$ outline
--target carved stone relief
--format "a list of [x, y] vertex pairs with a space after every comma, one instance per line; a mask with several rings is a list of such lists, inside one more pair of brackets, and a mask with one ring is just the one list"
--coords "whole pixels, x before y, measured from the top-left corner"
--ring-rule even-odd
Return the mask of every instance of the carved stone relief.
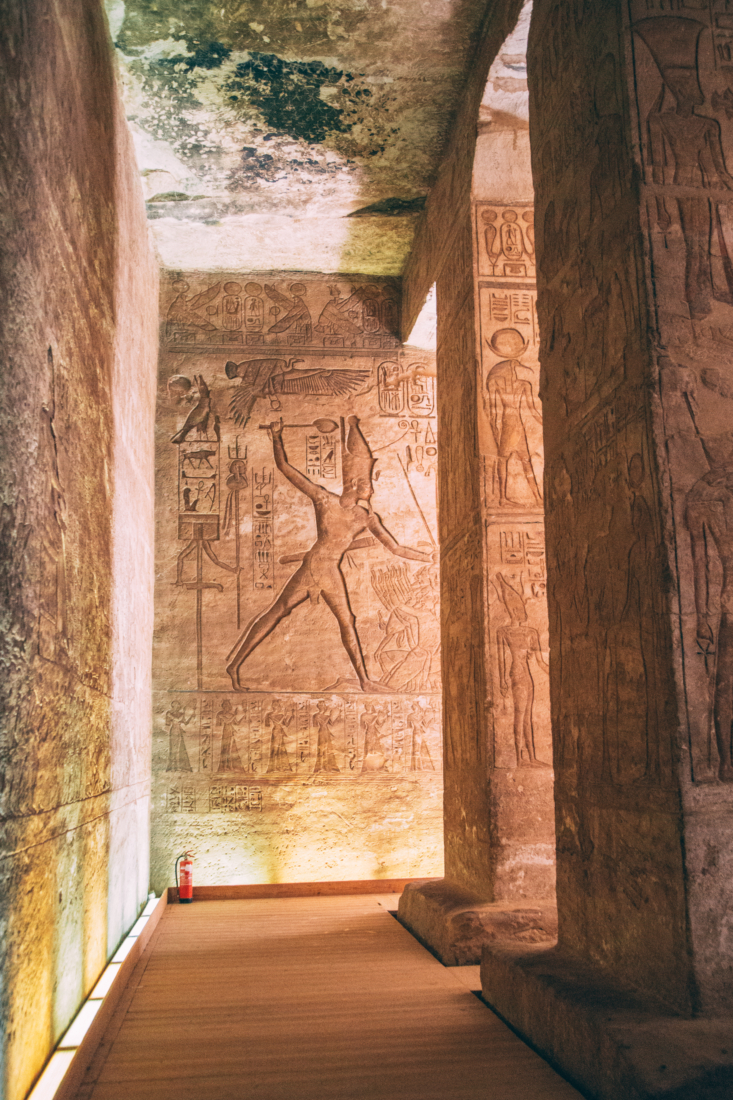
[[[421, 842], [410, 855], [401, 841], [391, 849], [380, 840], [383, 864], [391, 875], [439, 874], [440, 825], [438, 799], [441, 781], [440, 644], [436, 501], [435, 365], [431, 356], [404, 353], [394, 335], [397, 295], [388, 281], [358, 287], [339, 281], [208, 279], [186, 276], [165, 286], [158, 426], [158, 626], [156, 652], [156, 873], [162, 875], [187, 829], [202, 836], [207, 814], [225, 814], [234, 832], [221, 834], [231, 872], [256, 881], [269, 874], [263, 852], [287, 826], [285, 803], [298, 800], [302, 843], [313, 852], [309, 877], [370, 877], [341, 852], [337, 872], [327, 853], [333, 815], [361, 802], [363, 784], [379, 784], [366, 799], [372, 815], [386, 814], [396, 798], [409, 813]], [[369, 824], [362, 814], [351, 844], [363, 862], [373, 852]], [[218, 882], [224, 857], [212, 846], [203, 873]], [[260, 824], [251, 843], [238, 834], [253, 812]], [[318, 798], [321, 785], [339, 785], [340, 794]]]
[[676, 529], [676, 554], [680, 572], [680, 605], [692, 779], [699, 782], [733, 782], [731, 716], [733, 677], [726, 606], [730, 517], [729, 480], [733, 472], [730, 416], [733, 393], [733, 176], [730, 171], [733, 142], [733, 76], [731, 15], [722, 0], [692, 10], [637, 3], [631, 5], [632, 42], [647, 230], [655, 271], [652, 299], [657, 329], [658, 369]]
[[475, 212], [481, 388], [479, 412], [479, 440], [481, 453], [485, 536], [484, 551], [489, 580], [489, 662], [492, 669], [494, 706], [494, 766], [499, 768], [552, 767], [552, 748], [549, 717], [548, 640], [544, 530], [542, 417], [539, 393], [539, 338], [534, 281], [534, 212], [532, 206], [475, 203]]

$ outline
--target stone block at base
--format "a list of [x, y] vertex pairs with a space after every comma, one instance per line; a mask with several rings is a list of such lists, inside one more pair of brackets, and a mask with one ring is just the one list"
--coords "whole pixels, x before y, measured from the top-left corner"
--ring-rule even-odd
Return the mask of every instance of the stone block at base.
[[497, 944], [484, 947], [481, 969], [483, 998], [502, 1018], [592, 1100], [729, 1100], [733, 1095], [733, 1018], [690, 1019], [665, 1013], [663, 1006], [612, 984], [601, 971], [553, 948]]
[[462, 887], [447, 880], [427, 880], [408, 884], [400, 897], [398, 915], [401, 922], [447, 966], [480, 964], [483, 945], [500, 941], [546, 945], [553, 942], [557, 935], [557, 914], [554, 905], [546, 901], [534, 904], [530, 901], [490, 903]]

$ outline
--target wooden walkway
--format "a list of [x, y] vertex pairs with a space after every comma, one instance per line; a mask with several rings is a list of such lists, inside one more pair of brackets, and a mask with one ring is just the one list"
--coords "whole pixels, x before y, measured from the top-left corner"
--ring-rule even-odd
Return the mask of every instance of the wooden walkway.
[[445, 968], [386, 911], [396, 907], [396, 896], [363, 896], [203, 902], [169, 906], [135, 971], [76, 1100], [452, 1100], [572, 1100], [580, 1095], [522, 1042], [470, 990], [479, 988], [478, 967]]

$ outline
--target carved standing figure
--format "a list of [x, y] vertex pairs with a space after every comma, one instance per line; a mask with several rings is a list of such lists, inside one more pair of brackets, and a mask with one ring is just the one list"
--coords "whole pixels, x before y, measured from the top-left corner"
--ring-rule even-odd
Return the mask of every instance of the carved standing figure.
[[533, 655], [539, 667], [549, 674], [549, 669], [543, 657], [538, 630], [527, 624], [527, 615], [524, 598], [498, 573], [495, 580], [495, 585], [510, 618], [510, 625], [497, 629], [497, 647], [499, 666], [500, 691], [504, 698], [511, 692], [514, 714], [514, 735], [517, 763], [520, 767], [526, 754], [528, 764], [536, 766], [549, 766], [537, 758], [534, 741], [533, 717], [534, 681], [531, 673], [530, 662]]
[[267, 774], [280, 771], [292, 772], [292, 767], [285, 743], [288, 729], [293, 719], [293, 713], [287, 714], [283, 704], [280, 700], [275, 699], [264, 721], [265, 728], [270, 728], [272, 732]]
[[229, 700], [225, 699], [222, 703], [221, 708], [216, 718], [216, 725], [222, 725], [222, 736], [221, 747], [217, 771], [221, 772], [244, 771], [244, 770], [235, 740], [235, 728], [238, 724], [237, 715]]
[[338, 708], [330, 707], [325, 699], [320, 699], [312, 716], [312, 723], [317, 731], [317, 746], [314, 773], [340, 773], [340, 769], [336, 761], [332, 732], [339, 715]]
[[[696, 482], [687, 495], [686, 520], [691, 539], [694, 571], [694, 586], [697, 617], [697, 644], [705, 657], [711, 687], [712, 717], [719, 760], [718, 777], [725, 782], [733, 782], [733, 471], [727, 463], [713, 468]], [[722, 581], [716, 582], [722, 569]]]
[[[672, 184], [690, 190], [733, 189], [733, 178], [727, 170], [722, 144], [720, 126], [715, 118], [694, 113], [706, 101], [699, 82], [697, 57], [699, 38], [705, 26], [697, 20], [679, 16], [661, 16], [644, 19], [634, 24], [634, 29], [648, 47], [663, 80], [661, 91], [648, 116], [648, 154], [654, 184], [666, 184], [665, 165], [674, 165]], [[685, 295], [692, 319], [705, 318], [712, 310], [711, 298], [733, 305], [733, 270], [724, 234], [719, 203], [709, 201], [707, 196], [686, 193], [676, 197], [686, 250]], [[667, 89], [675, 99], [675, 108], [662, 110]], [[712, 260], [712, 247], [720, 260], [721, 273], [716, 273]], [[665, 211], [660, 208], [664, 224]]]
[[423, 709], [418, 701], [415, 701], [407, 718], [407, 724], [411, 731], [412, 737], [410, 767], [412, 771], [427, 770], [435, 770], [427, 741], [426, 729], [429, 716], [429, 712]]
[[185, 743], [183, 727], [191, 721], [193, 714], [187, 717], [185, 709], [180, 702], [175, 701], [165, 716], [165, 721], [169, 726], [169, 757], [166, 771], [180, 772], [184, 771], [188, 772], [192, 771]]
[[342, 643], [357, 674], [362, 690], [383, 693], [391, 689], [369, 679], [341, 567], [341, 560], [361, 533], [371, 533], [392, 553], [412, 560], [433, 562], [433, 555], [401, 546], [385, 528], [369, 502], [373, 493], [371, 476], [374, 460], [355, 416], [349, 416], [347, 434], [342, 420], [342, 431], [346, 436], [342, 443], [343, 491], [340, 497], [316, 484], [288, 462], [282, 438], [282, 420], [270, 425], [275, 462], [280, 472], [312, 501], [315, 512], [317, 535], [315, 543], [304, 555], [302, 564], [286, 584], [272, 606], [255, 620], [238, 641], [229, 658], [227, 669], [235, 691], [249, 690], [240, 683], [240, 669], [247, 658], [286, 616], [307, 599], [317, 604], [322, 597], [338, 622]]
[[382, 745], [382, 728], [386, 720], [386, 714], [371, 701], [367, 701], [360, 720], [360, 725], [364, 734], [362, 773], [384, 770], [385, 755]]
[[499, 330], [490, 338], [489, 345], [495, 353], [512, 357], [496, 363], [487, 376], [486, 387], [488, 396], [490, 421], [497, 448], [497, 466], [500, 503], [519, 503], [508, 496], [508, 468], [510, 459], [515, 456], [520, 462], [527, 485], [537, 503], [541, 505], [542, 497], [532, 464], [526, 430], [525, 419], [528, 414], [541, 424], [541, 416], [535, 405], [531, 382], [517, 374], [522, 365], [518, 359], [526, 350], [526, 342], [517, 329], [508, 328]]

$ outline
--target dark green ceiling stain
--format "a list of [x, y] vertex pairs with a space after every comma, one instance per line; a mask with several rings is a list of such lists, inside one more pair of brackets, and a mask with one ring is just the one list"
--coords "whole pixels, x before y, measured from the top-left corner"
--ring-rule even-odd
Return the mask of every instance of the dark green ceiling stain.
[[269, 127], [278, 132], [312, 143], [322, 143], [329, 132], [344, 132], [347, 128], [343, 108], [332, 105], [320, 97], [320, 89], [325, 86], [336, 90], [353, 81], [353, 75], [325, 66], [321, 61], [301, 62], [289, 62], [275, 55], [254, 52], [247, 61], [238, 65], [234, 76], [227, 81], [226, 88], [231, 97], [236, 96], [244, 101], [258, 108]]
[[378, 215], [385, 216], [397, 216], [407, 214], [415, 214], [420, 212], [424, 209], [427, 197], [426, 195], [410, 198], [392, 197], [383, 199], [352, 212], [348, 216], [352, 218]]

